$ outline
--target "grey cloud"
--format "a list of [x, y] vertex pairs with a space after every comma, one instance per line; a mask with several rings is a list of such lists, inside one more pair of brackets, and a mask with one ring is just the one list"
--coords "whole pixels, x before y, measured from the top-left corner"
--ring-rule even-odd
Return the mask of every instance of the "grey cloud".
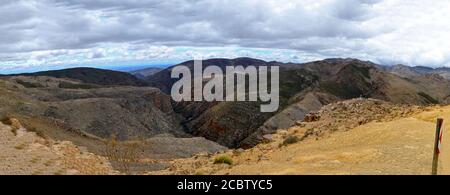
[[[120, 43], [177, 46], [230, 46], [289, 49], [324, 55], [352, 55], [352, 51], [356, 53], [367, 51], [382, 55], [389, 55], [382, 52], [383, 48], [374, 49], [369, 47], [381, 47], [375, 43], [371, 45], [366, 42], [383, 35], [388, 35], [399, 29], [394, 25], [367, 25], [368, 21], [376, 20], [382, 14], [373, 8], [384, 1], [378, 0], [333, 0], [327, 1], [297, 0], [244, 0], [170, 0], [7, 0], [3, 0], [0, 9], [0, 60], [12, 58], [13, 54], [34, 51], [53, 50], [88, 49], [104, 44]], [[104, 57], [100, 54], [95, 57]]]
[[333, 3], [327, 6], [331, 14], [337, 17], [338, 18], [345, 20], [362, 21], [368, 19], [369, 19], [373, 16], [370, 10], [371, 6], [372, 6], [377, 3], [381, 2], [381, 0], [343, 0], [339, 1], [336, 1]]
[[[24, 22], [35, 20], [34, 28], [25, 30], [11, 29], [2, 29], [3, 33], [14, 32], [16, 39], [29, 41], [31, 39], [41, 46], [17, 47], [12, 49], [28, 51], [34, 49], [60, 49], [83, 48], [106, 42], [140, 42], [159, 43], [163, 44], [184, 43], [191, 46], [212, 45], [225, 45], [231, 43], [246, 46], [252, 46], [265, 47], [258, 41], [270, 39], [276, 42], [280, 39], [287, 39], [298, 40], [313, 36], [326, 37], [342, 36], [351, 38], [366, 37], [371, 35], [350, 21], [356, 17], [362, 17], [360, 11], [351, 11], [357, 10], [368, 2], [355, 0], [344, 1], [337, 16], [327, 14], [327, 10], [317, 10], [324, 13], [314, 13], [301, 7], [297, 7], [279, 14], [273, 14], [270, 5], [253, 0], [247, 1], [239, 1], [231, 0], [218, 2], [209, 0], [191, 1], [186, 0], [166, 1], [149, 1], [125, 0], [110, 1], [72, 0], [68, 1], [50, 0], [39, 1], [26, 0], [16, 3], [9, 3], [7, 7], [13, 13], [27, 13], [23, 15], [12, 13], [14, 19], [10, 21], [2, 21], [2, 23], [16, 24], [15, 20]], [[353, 15], [341, 17], [340, 13], [350, 13]], [[356, 8], [349, 7], [348, 3], [354, 3]], [[24, 7], [34, 11], [21, 11]], [[280, 48], [286, 47], [280, 44]]]

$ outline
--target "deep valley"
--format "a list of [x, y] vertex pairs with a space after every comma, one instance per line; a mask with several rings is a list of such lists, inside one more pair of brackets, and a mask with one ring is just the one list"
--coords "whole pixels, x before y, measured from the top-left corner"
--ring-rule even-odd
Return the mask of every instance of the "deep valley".
[[[292, 128], [330, 104], [355, 99], [374, 99], [401, 107], [426, 106], [450, 103], [450, 82], [447, 69], [423, 69], [419, 67], [394, 66], [389, 67], [355, 59], [329, 59], [300, 64], [291, 63], [269, 62], [249, 58], [211, 59], [203, 62], [204, 68], [215, 64], [224, 70], [228, 66], [280, 66], [280, 109], [273, 113], [260, 113], [260, 102], [175, 102], [171, 99], [170, 89], [175, 80], [170, 77], [170, 70], [177, 65], [164, 69], [149, 69], [130, 73], [88, 68], [77, 68], [17, 75], [4, 75], [0, 77], [0, 117], [6, 126], [1, 130], [14, 129], [10, 121], [18, 121], [21, 130], [32, 132], [41, 139], [56, 142], [68, 141], [94, 155], [103, 156], [111, 163], [111, 169], [121, 172], [139, 174], [164, 170], [173, 166], [170, 162], [174, 159], [189, 158], [200, 154], [209, 155], [225, 152], [250, 149], [271, 140], [272, 134], [276, 135], [280, 130]], [[111, 158], [115, 149], [133, 152], [133, 160], [127, 161], [126, 168], [120, 158]], [[325, 126], [308, 133], [318, 136], [323, 132], [342, 127]], [[193, 60], [178, 64], [193, 68]], [[370, 119], [361, 119], [363, 125]]]

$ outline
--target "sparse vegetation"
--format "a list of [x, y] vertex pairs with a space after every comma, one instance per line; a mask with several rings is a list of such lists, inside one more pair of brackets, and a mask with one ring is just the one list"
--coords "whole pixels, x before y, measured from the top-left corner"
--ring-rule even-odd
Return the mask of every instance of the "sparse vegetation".
[[120, 172], [128, 174], [132, 173], [131, 172], [131, 165], [134, 163], [138, 162], [141, 149], [141, 143], [135, 142], [122, 142], [117, 140], [115, 136], [113, 136], [113, 137], [105, 142], [105, 152], [104, 150], [105, 155], [111, 163], [117, 165], [118, 168]]
[[420, 92], [417, 94], [424, 98], [427, 103], [433, 104], [437, 104], [440, 102], [434, 98], [423, 92]]
[[66, 172], [63, 170], [59, 170], [55, 172], [54, 175], [62, 175]]
[[23, 150], [26, 146], [26, 144], [21, 144], [14, 147], [14, 148], [18, 150]]
[[52, 160], [49, 160], [45, 162], [44, 165], [48, 167], [52, 165], [53, 164]]
[[47, 137], [43, 132], [38, 130], [34, 127], [30, 127], [28, 128], [27, 126], [27, 130], [30, 132], [33, 132], [34, 133], [38, 136], [42, 138], [46, 139]]
[[45, 87], [42, 84], [38, 83], [33, 83], [25, 81], [18, 79], [17, 78], [16, 82], [21, 85], [25, 87], [26, 88], [40, 88]]
[[203, 172], [199, 171], [197, 173], [196, 171], [194, 175], [205, 175]]
[[60, 82], [58, 86], [59, 88], [70, 89], [90, 89], [99, 88], [96, 86], [91, 84], [77, 83], [64, 82]]
[[351, 73], [352, 72], [354, 74], [359, 74], [366, 78], [370, 78], [371, 77], [370, 74], [370, 69], [367, 67], [361, 67], [358, 63], [354, 62], [352, 62], [348, 67]]
[[342, 98], [349, 99], [359, 97], [364, 94], [364, 91], [356, 86], [340, 84], [330, 81], [325, 81], [320, 83], [320, 88], [332, 94]]
[[231, 157], [224, 155], [222, 156], [216, 157], [214, 160], [214, 164], [224, 164], [233, 165], [233, 159], [232, 161]]
[[11, 120], [10, 122], [9, 117], [3, 117], [0, 119], [0, 123], [1, 122], [6, 125], [11, 125]]
[[11, 126], [11, 131], [15, 136], [17, 135], [17, 131], [20, 127], [21, 126], [20, 122], [16, 121], [18, 120], [14, 118], [9, 117], [11, 116], [7, 116], [1, 119], [0, 120], [3, 124]]
[[29, 161], [34, 164], [38, 162], [39, 162], [40, 159], [36, 157], [37, 158], [33, 158], [32, 160]]
[[285, 146], [296, 143], [300, 140], [299, 139], [297, 136], [293, 135], [288, 135], [290, 136], [287, 136], [284, 140], [282, 144], [282, 146]]

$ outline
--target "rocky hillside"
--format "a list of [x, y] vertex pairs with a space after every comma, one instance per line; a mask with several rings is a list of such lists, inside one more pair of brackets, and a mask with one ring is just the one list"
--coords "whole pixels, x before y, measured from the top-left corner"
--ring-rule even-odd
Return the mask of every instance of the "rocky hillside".
[[[194, 138], [185, 132], [181, 124], [180, 116], [174, 112], [169, 97], [158, 89], [149, 87], [100, 85], [81, 82], [77, 80], [42, 76], [9, 76], [0, 78], [0, 118], [18, 118], [25, 127], [42, 137], [57, 141], [69, 141], [78, 146], [86, 147], [88, 151], [99, 155], [103, 155], [105, 147], [104, 141], [115, 138], [121, 141], [139, 141], [142, 149], [144, 149], [143, 158], [166, 159], [180, 157], [188, 157], [199, 152], [217, 152], [226, 148], [203, 138]], [[136, 168], [141, 171], [162, 168], [165, 164], [142, 163], [144, 164], [136, 164]], [[112, 167], [116, 168], [114, 162]]]
[[[30, 132], [22, 126], [18, 120], [14, 118], [8, 118], [0, 123], [0, 151], [2, 151], [0, 155], [0, 175], [54, 175], [71, 174], [69, 175], [86, 174], [90, 175], [95, 174], [119, 174], [113, 168], [107, 159], [89, 152], [83, 147], [79, 147], [68, 141], [61, 142], [43, 138], [39, 136], [34, 132]], [[8, 123], [3, 125], [3, 122]]]
[[[446, 106], [418, 107], [403, 106], [372, 99], [355, 99], [327, 105], [313, 117], [307, 117], [310, 122], [300, 121], [291, 127], [278, 130], [275, 134], [265, 135], [265, 142], [251, 149], [245, 150], [239, 149], [217, 154], [201, 154], [193, 158], [174, 160], [169, 168], [163, 171], [152, 172], [148, 174], [253, 174], [344, 174], [348, 175], [381, 174], [421, 174], [430, 175], [435, 131], [435, 122], [438, 117], [442, 117], [446, 119], [450, 118], [450, 107]], [[450, 169], [447, 165], [450, 160], [450, 153], [447, 152], [450, 144], [444, 141], [443, 150], [440, 160], [439, 174], [450, 174]], [[448, 133], [444, 127], [444, 140]]]
[[[298, 120], [303, 119], [308, 113], [317, 111], [323, 106], [336, 101], [360, 97], [374, 98], [395, 103], [419, 105], [424, 105], [442, 103], [448, 103], [450, 95], [450, 82], [440, 76], [426, 75], [412, 76], [407, 78], [399, 76], [388, 71], [373, 63], [354, 59], [330, 59], [302, 64], [270, 62], [247, 58], [229, 59], [215, 59], [203, 61], [203, 66], [216, 65], [223, 68], [230, 65], [257, 66], [271, 66], [276, 65], [280, 66], [280, 96], [281, 103], [279, 111], [275, 113], [259, 113], [259, 102], [215, 102], [211, 103], [199, 102], [182, 102], [174, 105], [175, 111], [183, 115], [186, 120], [183, 124], [187, 129], [188, 133], [198, 136], [202, 136], [226, 146], [249, 148], [262, 141], [262, 135], [271, 133], [280, 128], [286, 128], [294, 124]], [[167, 93], [175, 80], [170, 78], [170, 70], [174, 67], [171, 67], [147, 78], [148, 82], [153, 86], [159, 88]], [[180, 64], [193, 68], [193, 60]]]
[[171, 107], [170, 98], [157, 89], [148, 87], [118, 86], [108, 86], [88, 84], [72, 80], [47, 77], [13, 76], [15, 77], [7, 77], [2, 80], [6, 97], [16, 97], [3, 105], [2, 112], [6, 114], [10, 113], [29, 117], [42, 118], [52, 121], [60, 127], [67, 130], [73, 131], [77, 131], [101, 138], [108, 138], [114, 135], [120, 139], [124, 140], [134, 137], [148, 138], [159, 134], [169, 134], [177, 136], [187, 136], [180, 125], [176, 115]]
[[[324, 106], [332, 103], [355, 98], [373, 98], [400, 105], [395, 107], [383, 106], [384, 109], [403, 110], [410, 105], [444, 104], [449, 102], [450, 92], [450, 82], [438, 74], [413, 74], [414, 72], [400, 76], [374, 63], [353, 59], [330, 59], [301, 64], [270, 62], [247, 58], [237, 59], [212, 59], [203, 61], [203, 66], [217, 65], [223, 69], [227, 66], [241, 65], [246, 66], [280, 66], [280, 110], [274, 113], [260, 113], [260, 102], [172, 102], [167, 92], [176, 80], [170, 78], [170, 71], [174, 66], [154, 74], [143, 81], [127, 73], [112, 72], [95, 69], [73, 69], [40, 73], [26, 76], [22, 75], [4, 76], [0, 78], [0, 117], [9, 117], [18, 118], [28, 128], [54, 140], [67, 140], [81, 146], [85, 146], [92, 152], [100, 154], [102, 141], [114, 138], [123, 141], [142, 140], [146, 159], [166, 159], [189, 156], [199, 152], [216, 152], [231, 148], [250, 148], [264, 141], [266, 135], [276, 134], [278, 129], [287, 129], [320, 110]], [[306, 127], [309, 135], [320, 135], [333, 130], [344, 128], [338, 120], [346, 119], [329, 115], [330, 122], [322, 127]], [[352, 115], [353, 126], [367, 123], [378, 116], [379, 110], [374, 110], [373, 116], [360, 119], [359, 115], [365, 113], [346, 113], [347, 117]], [[193, 68], [193, 60], [181, 64]], [[162, 169], [165, 165], [157, 164], [150, 169]], [[327, 118], [327, 114], [320, 114], [322, 118]], [[140, 86], [148, 84], [152, 86]]]
[[[187, 61], [167, 68], [158, 72], [157, 73], [147, 77], [146, 80], [150, 85], [156, 87], [160, 89], [165, 93], [170, 94], [171, 87], [178, 79], [171, 79], [171, 72], [174, 67], [182, 65], [182, 66], [186, 66], [193, 71], [194, 67], [194, 62], [192, 59], [191, 61]], [[220, 67], [224, 71], [227, 66], [236, 66], [240, 65], [241, 66], [246, 67], [250, 65], [255, 66], [267, 66], [279, 64], [275, 62], [266, 62], [262, 60], [255, 59], [249, 58], [237, 58], [235, 59], [210, 59], [202, 61], [203, 69], [210, 65], [214, 65]]]
[[382, 67], [383, 69], [399, 76], [408, 78], [413, 77], [420, 76], [433, 75], [438, 75], [446, 79], [450, 79], [450, 68], [445, 67], [435, 68], [419, 66], [414, 66], [412, 67], [404, 65], [399, 64], [399, 65], [390, 66], [386, 66]]
[[108, 70], [93, 68], [72, 68], [68, 69], [48, 71], [32, 73], [13, 75], [9, 76], [45, 76], [59, 78], [65, 78], [77, 80], [86, 83], [96, 84], [103, 85], [117, 85], [140, 86], [146, 86], [147, 84], [141, 80], [137, 78], [131, 74], [123, 72]]

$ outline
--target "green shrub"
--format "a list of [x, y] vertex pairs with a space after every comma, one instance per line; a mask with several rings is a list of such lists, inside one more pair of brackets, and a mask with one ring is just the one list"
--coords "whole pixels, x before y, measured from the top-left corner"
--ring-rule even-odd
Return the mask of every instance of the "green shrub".
[[38, 83], [33, 83], [25, 81], [18, 79], [17, 78], [16, 82], [21, 85], [25, 87], [26, 88], [40, 88], [45, 87], [42, 84]]
[[144, 141], [121, 141], [118, 139], [116, 134], [112, 134], [109, 139], [104, 140], [104, 144], [103, 155], [110, 161], [111, 165], [121, 173], [130, 174], [134, 174], [136, 170], [135, 171], [137, 165], [140, 165], [140, 160], [144, 151]]
[[233, 164], [233, 160], [228, 156], [219, 156], [221, 157], [216, 157], [214, 160], [214, 164], [226, 164], [231, 165]]
[[282, 144], [284, 146], [296, 143], [300, 140], [299, 139], [298, 137], [293, 135], [289, 135], [289, 136], [285, 138]]
[[1, 117], [0, 120], [0, 122], [6, 125], [12, 125], [11, 120], [10, 122], [10, 118], [5, 116], [6, 117]]

